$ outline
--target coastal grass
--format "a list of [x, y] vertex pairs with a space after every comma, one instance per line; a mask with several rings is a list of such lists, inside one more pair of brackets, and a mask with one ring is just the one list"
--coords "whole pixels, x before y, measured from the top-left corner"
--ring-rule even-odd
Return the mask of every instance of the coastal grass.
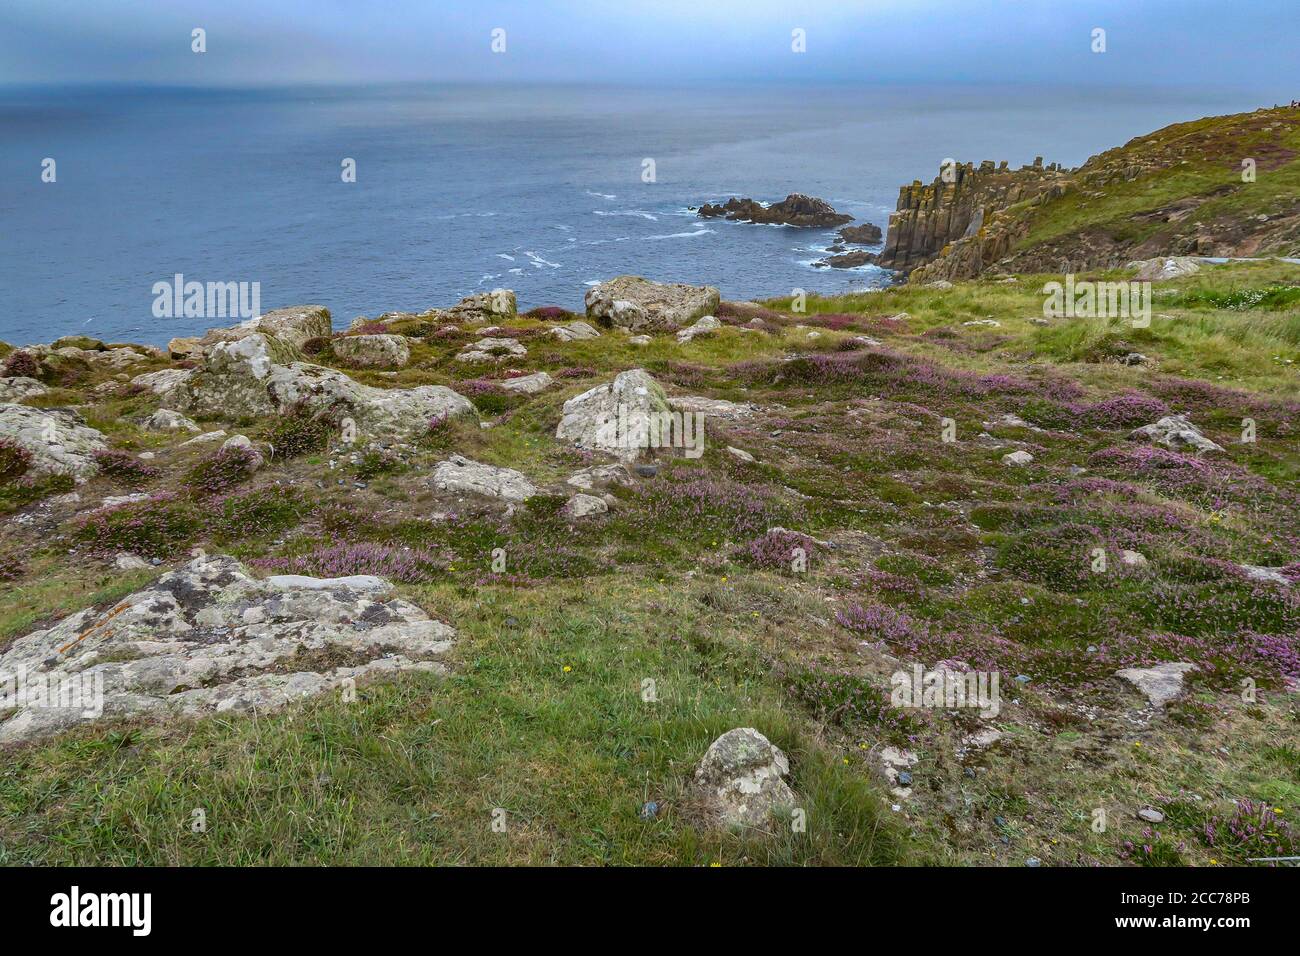
[[[1294, 739], [1297, 705], [1284, 680], [1300, 609], [1281, 585], [1247, 583], [1232, 564], [1293, 564], [1300, 469], [1293, 311], [1276, 288], [1300, 284], [1300, 269], [1283, 263], [1241, 263], [1160, 285], [1150, 330], [1103, 321], [1041, 318], [1045, 275], [808, 300], [805, 314], [779, 299], [763, 332], [729, 326], [683, 346], [667, 335], [640, 349], [609, 329], [598, 340], [560, 343], [532, 335], [524, 360], [468, 369], [452, 358], [466, 340], [425, 336], [397, 377], [351, 372], [373, 385], [460, 384], [546, 368], [558, 382], [544, 393], [485, 408], [483, 422], [455, 421], [378, 459], [339, 452], [333, 435], [197, 501], [182, 481], [212, 449], [184, 448], [130, 424], [157, 401], [144, 395], [79, 396], [121, 451], [156, 450], [154, 489], [175, 494], [88, 517], [52, 501], [7, 529], [2, 552], [25, 558], [23, 574], [0, 588], [0, 643], [76, 609], [124, 597], [201, 546], [252, 561], [306, 559], [338, 543], [413, 547], [429, 558], [399, 592], [458, 629], [447, 676], [409, 675], [266, 714], [97, 726], [7, 751], [0, 773], [0, 862], [27, 864], [1000, 864], [1245, 864], [1253, 848], [1208, 839], [1253, 800], [1283, 821], [1300, 813]], [[565, 399], [641, 365], [676, 393], [755, 404], [751, 413], [709, 420], [707, 452], [697, 460], [661, 456], [658, 476], [616, 489], [610, 513], [582, 523], [564, 520], [565, 477], [595, 460], [553, 439]], [[721, 833], [704, 825], [690, 779], [708, 743], [735, 726], [755, 726], [788, 753], [807, 832], [776, 819], [766, 833]], [[953, 660], [1001, 673], [1005, 707], [987, 723], [960, 712], [899, 713], [887, 705], [891, 674], [904, 664]], [[426, 477], [450, 452], [520, 470], [545, 490], [507, 518], [498, 507], [439, 495]], [[1197, 662], [1188, 695], [1159, 716], [1112, 676], [1117, 666], [1163, 660]], [[1160, 454], [1126, 435], [1165, 411], [1184, 411], [1227, 451], [1213, 460]], [[884, 745], [915, 752], [912, 793], [900, 797], [879, 772]], [[84, 502], [132, 491], [130, 476], [101, 474], [77, 489]], [[787, 567], [777, 526], [812, 539], [808, 570]], [[120, 573], [109, 566], [118, 548], [162, 559], [160, 569]], [[1165, 808], [1167, 823], [1153, 829], [1134, 815], [1141, 805]], [[1010, 469], [1001, 459], [1013, 447], [1032, 451], [1032, 465]], [[40, 495], [10, 482], [6, 491], [28, 509]], [[992, 726], [1003, 738], [975, 748], [967, 735]], [[1239, 440], [1244, 416], [1258, 420], [1259, 443]], [[1088, 567], [1097, 546], [1112, 558], [1107, 574]], [[1117, 564], [1122, 548], [1142, 553], [1145, 567]], [[505, 549], [507, 573], [491, 570], [492, 549]], [[1145, 367], [1118, 363], [1129, 350], [1148, 356]], [[1112, 822], [1101, 834], [1090, 825], [1099, 806]], [[957, 442], [942, 440], [943, 419], [955, 422]], [[727, 444], [751, 451], [752, 464], [726, 453]], [[239, 423], [260, 438], [270, 422]]]

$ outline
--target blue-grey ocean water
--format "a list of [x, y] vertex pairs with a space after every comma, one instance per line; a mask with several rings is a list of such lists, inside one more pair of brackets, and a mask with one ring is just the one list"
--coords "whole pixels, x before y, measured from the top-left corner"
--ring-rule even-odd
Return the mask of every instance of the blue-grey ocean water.
[[[449, 305], [468, 293], [502, 286], [517, 290], [521, 309], [550, 304], [579, 309], [587, 285], [622, 273], [717, 285], [730, 299], [879, 286], [890, 276], [871, 266], [845, 272], [813, 268], [834, 233], [698, 219], [687, 207], [737, 194], [771, 201], [796, 190], [825, 198], [842, 211], [884, 227], [901, 183], [933, 178], [943, 159], [1080, 162], [1097, 152], [1174, 121], [1261, 106], [1244, 95], [1128, 92], [1086, 95], [1035, 89], [784, 88], [742, 89], [409, 86], [228, 91], [100, 88], [0, 90], [0, 339], [22, 345], [72, 333], [154, 344], [229, 322], [153, 316], [154, 284], [180, 273], [191, 282], [260, 282], [261, 310], [305, 302], [326, 304], [340, 327], [357, 315]], [[55, 159], [57, 182], [41, 182], [42, 160]], [[356, 162], [356, 183], [342, 182], [341, 162]], [[646, 159], [654, 161], [655, 182], [643, 181]]]

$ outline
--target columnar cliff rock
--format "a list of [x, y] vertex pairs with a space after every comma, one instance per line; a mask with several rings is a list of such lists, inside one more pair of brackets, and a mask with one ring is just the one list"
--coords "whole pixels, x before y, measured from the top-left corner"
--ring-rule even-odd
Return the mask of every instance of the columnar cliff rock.
[[1005, 254], [1013, 240], [1005, 231], [991, 229], [996, 214], [1015, 204], [1062, 194], [1069, 176], [1056, 164], [1044, 166], [1040, 156], [1033, 165], [1011, 170], [1005, 161], [998, 165], [986, 160], [977, 168], [971, 163], [948, 167], [928, 186], [918, 180], [901, 188], [896, 210], [890, 217], [887, 241], [878, 261], [882, 267], [909, 272], [937, 258], [949, 244], [964, 239], [978, 239], [979, 258], [985, 259], [984, 241], [990, 241], [988, 254]]
[[918, 182], [902, 188], [879, 265], [907, 272], [912, 283], [975, 277], [988, 269], [1017, 273], [1065, 272], [1125, 267], [1132, 262], [1172, 256], [1255, 257], [1300, 255], [1300, 196], [1290, 184], [1300, 150], [1300, 112], [1292, 105], [1172, 125], [1092, 157], [1075, 171], [1036, 164], [1014, 171], [985, 162], [977, 170], [967, 164], [925, 186]]

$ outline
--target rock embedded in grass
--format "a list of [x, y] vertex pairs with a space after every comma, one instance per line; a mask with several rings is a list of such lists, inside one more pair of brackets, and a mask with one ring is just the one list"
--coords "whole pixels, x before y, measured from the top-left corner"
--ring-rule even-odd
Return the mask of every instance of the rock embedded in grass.
[[1117, 671], [1116, 675], [1131, 684], [1146, 696], [1152, 706], [1159, 709], [1182, 695], [1184, 688], [1184, 674], [1198, 669], [1194, 663], [1180, 662], [1169, 662], [1145, 668], [1127, 668]]
[[635, 332], [657, 332], [675, 331], [697, 319], [715, 312], [720, 302], [720, 294], [715, 287], [656, 283], [637, 276], [624, 275], [591, 288], [585, 295], [587, 318]]
[[[102, 689], [101, 708], [90, 695], [76, 706], [21, 705], [0, 724], [0, 743], [16, 743], [50, 736], [95, 720], [149, 716], [170, 719], [216, 712], [273, 710], [298, 699], [341, 688], [346, 682], [380, 674], [412, 670], [445, 672], [439, 660], [451, 648], [456, 632], [407, 601], [386, 596], [392, 590], [387, 581], [284, 577], [259, 581], [232, 557], [201, 557], [109, 607], [88, 608], [14, 641], [0, 658], [0, 672], [15, 673], [21, 668], [32, 684], [36, 679], [69, 692], [81, 687]], [[314, 659], [323, 662], [316, 670], [301, 665]]]
[[39, 409], [17, 404], [0, 404], [0, 439], [6, 439], [26, 450], [32, 457], [26, 473], [33, 477], [46, 477], [54, 475], [69, 475], [78, 480], [89, 478], [98, 470], [92, 453], [106, 448], [107, 442], [104, 435], [96, 429], [88, 427], [79, 412], [62, 408]]
[[1197, 453], [1224, 452], [1222, 447], [1206, 437], [1184, 414], [1161, 417], [1157, 422], [1134, 429], [1129, 435], [1130, 439], [1145, 439], [1162, 445], [1174, 451], [1192, 451]]
[[545, 371], [514, 378], [502, 380], [496, 384], [504, 391], [530, 395], [539, 393], [554, 384], [554, 379]]
[[363, 334], [346, 336], [333, 340], [331, 344], [334, 354], [352, 364], [361, 367], [403, 367], [410, 363], [410, 350], [404, 336], [389, 334]]
[[736, 728], [717, 738], [706, 751], [695, 773], [695, 785], [713, 821], [719, 825], [729, 827], [761, 827], [770, 823], [776, 810], [794, 808], [796, 796], [784, 779], [789, 771], [789, 762], [785, 754], [755, 728]]
[[435, 466], [431, 481], [438, 490], [453, 493], [467, 493], [514, 502], [521, 502], [538, 494], [538, 489], [521, 473], [512, 469], [488, 465], [476, 462], [457, 454]]
[[597, 386], [565, 402], [561, 419], [554, 436], [583, 450], [607, 452], [625, 461], [634, 461], [648, 451], [653, 416], [670, 412], [668, 400], [661, 386], [644, 369], [633, 369], [619, 374], [612, 382]]

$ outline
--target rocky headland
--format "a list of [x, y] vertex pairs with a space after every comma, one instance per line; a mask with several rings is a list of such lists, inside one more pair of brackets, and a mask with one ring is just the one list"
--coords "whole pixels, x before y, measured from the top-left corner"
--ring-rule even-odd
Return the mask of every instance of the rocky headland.
[[[0, 784], [6, 794], [0, 841], [13, 862], [222, 862], [651, 863], [1213, 865], [1297, 854], [1294, 727], [1300, 696], [1300, 347], [1295, 332], [1300, 266], [1276, 259], [1216, 264], [1179, 258], [1189, 237], [1287, 251], [1295, 197], [1266, 176], [1290, 168], [1296, 114], [1268, 110], [1145, 140], [1168, 164], [1135, 162], [1137, 146], [1080, 169], [957, 166], [955, 180], [904, 188], [883, 257], [913, 280], [872, 294], [728, 302], [716, 288], [619, 275], [588, 290], [581, 313], [547, 305], [522, 312], [509, 289], [338, 325], [324, 304], [289, 307], [157, 348], [70, 335], [47, 345], [0, 346]], [[1151, 283], [1156, 304], [1148, 323], [1047, 314], [1040, 271], [1066, 251], [1160, 250], [1117, 276]], [[1224, 175], [1175, 158], [1227, 129], [1253, 130], [1262, 193], [1171, 194]], [[190, 840], [193, 809], [216, 806], [211, 828]], [[1248, 201], [1250, 222], [1216, 233], [1228, 210]], [[925, 696], [935, 681], [974, 697]]]

